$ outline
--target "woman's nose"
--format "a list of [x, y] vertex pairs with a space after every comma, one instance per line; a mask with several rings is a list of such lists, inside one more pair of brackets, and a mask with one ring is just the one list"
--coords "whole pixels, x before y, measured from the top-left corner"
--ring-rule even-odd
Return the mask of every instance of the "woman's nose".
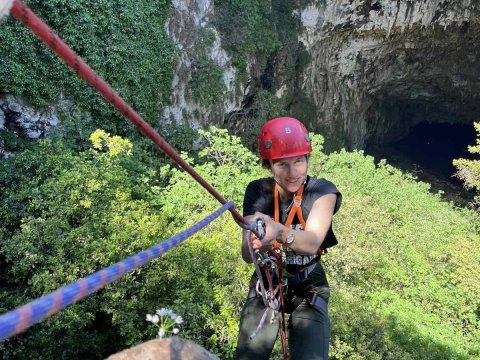
[[289, 166], [288, 169], [288, 175], [293, 177], [297, 175], [298, 173], [298, 169], [294, 166]]

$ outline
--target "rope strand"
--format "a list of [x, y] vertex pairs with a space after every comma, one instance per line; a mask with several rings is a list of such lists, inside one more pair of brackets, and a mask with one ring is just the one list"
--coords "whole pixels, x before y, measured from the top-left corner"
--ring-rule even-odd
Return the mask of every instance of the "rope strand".
[[88, 276], [18, 308], [0, 316], [0, 342], [12, 336], [24, 331], [36, 323], [55, 314], [64, 308], [78, 301], [111, 283], [131, 271], [160, 256], [202, 229], [230, 208], [234, 206], [234, 202], [229, 202], [202, 220], [191, 227], [158, 244], [153, 246], [148, 249]]

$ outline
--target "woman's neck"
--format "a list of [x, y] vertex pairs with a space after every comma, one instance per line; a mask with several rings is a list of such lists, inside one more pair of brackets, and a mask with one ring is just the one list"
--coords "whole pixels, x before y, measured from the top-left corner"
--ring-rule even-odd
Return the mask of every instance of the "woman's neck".
[[289, 192], [287, 191], [277, 184], [278, 189], [279, 193], [280, 201], [285, 202], [290, 201], [293, 199], [294, 193]]

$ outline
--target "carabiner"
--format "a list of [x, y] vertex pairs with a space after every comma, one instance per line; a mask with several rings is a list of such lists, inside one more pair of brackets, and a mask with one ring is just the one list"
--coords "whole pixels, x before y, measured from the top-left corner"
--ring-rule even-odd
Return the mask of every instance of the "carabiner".
[[262, 240], [264, 238], [265, 234], [265, 223], [262, 217], [258, 217], [253, 221], [252, 226], [254, 223], [253, 229], [258, 232], [259, 236], [260, 236], [259, 239]]

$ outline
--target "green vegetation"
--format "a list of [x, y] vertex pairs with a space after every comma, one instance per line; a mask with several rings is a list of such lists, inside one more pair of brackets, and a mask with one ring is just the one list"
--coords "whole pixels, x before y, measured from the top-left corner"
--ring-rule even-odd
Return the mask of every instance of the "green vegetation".
[[[269, 2], [260, 2], [253, 0], [223, 0], [215, 2], [216, 13], [214, 21], [214, 26], [220, 31], [223, 47], [231, 54], [233, 64], [244, 76], [247, 62], [253, 55], [258, 60], [260, 69], [264, 67], [268, 58], [273, 52], [281, 47], [281, 43], [278, 34], [274, 31], [275, 15]], [[288, 1], [282, 1], [283, 4]]]
[[[108, 81], [121, 96], [146, 118], [153, 122], [160, 106], [168, 101], [173, 73], [173, 42], [164, 34], [164, 24], [170, 12], [170, 1], [164, 0], [144, 1], [118, 1], [98, 0], [94, 1], [30, 0], [27, 4], [57, 33], [101, 76]], [[60, 98], [75, 99], [75, 103], [84, 111], [91, 113], [95, 127], [104, 126], [108, 118], [109, 130], [119, 134], [126, 134], [131, 129], [118, 113], [56, 56], [51, 50], [41, 43], [24, 25], [10, 17], [0, 28], [0, 58], [2, 62], [0, 69], [0, 93], [10, 94], [24, 98], [34, 106], [46, 106], [56, 103]]]
[[285, 0], [270, 2], [260, 2], [252, 0], [222, 0], [215, 3], [216, 11], [213, 23], [220, 33], [222, 40], [222, 45], [231, 56], [233, 64], [240, 72], [240, 77], [245, 76], [248, 60], [255, 59], [255, 68], [258, 74], [263, 73], [269, 59], [281, 50], [286, 58], [286, 66], [285, 73], [291, 82], [295, 70], [297, 58], [303, 58], [300, 62], [304, 67], [306, 59], [298, 45], [298, 36], [300, 29], [298, 16], [294, 15], [294, 5], [291, 1]]
[[200, 29], [196, 37], [194, 46], [188, 51], [188, 55], [192, 62], [191, 67], [192, 73], [189, 82], [192, 97], [195, 102], [206, 107], [214, 105], [223, 99], [226, 91], [226, 87], [223, 78], [223, 68], [209, 58], [209, 51], [213, 45], [215, 38], [213, 31], [208, 29]]
[[[25, 143], [8, 133], [2, 138], [7, 150], [16, 149], [16, 156], [0, 162], [0, 312], [5, 312], [144, 249], [194, 224], [219, 206], [207, 192], [158, 153], [148, 141], [139, 138], [111, 108], [19, 23], [11, 18], [0, 27], [1, 92], [23, 97], [36, 106], [47, 106], [63, 98], [74, 98], [77, 105], [62, 114], [62, 125], [49, 135], [51, 139]], [[332, 359], [480, 359], [480, 214], [470, 210], [456, 208], [428, 192], [429, 187], [383, 162], [376, 166], [372, 158], [357, 152], [322, 153], [323, 137], [313, 135], [314, 149], [309, 173], [332, 180], [344, 194], [343, 205], [334, 222], [340, 242], [324, 260], [331, 285]], [[252, 268], [241, 261], [239, 229], [228, 213], [179, 247], [14, 338], [0, 345], [0, 352], [5, 359], [102, 358], [121, 349], [155, 337], [155, 330], [144, 318], [155, 309], [167, 306], [185, 319], [181, 335], [194, 340], [226, 360], [233, 357], [240, 313]], [[157, 115], [158, 108], [168, 100], [173, 69], [173, 46], [162, 30], [171, 4], [167, 1], [88, 1], [32, 0], [27, 3], [128, 101], [151, 122]], [[284, 0], [271, 3], [248, 0], [217, 0], [215, 23], [239, 71], [245, 71], [247, 61], [255, 56], [261, 73], [272, 55], [281, 50], [289, 55], [285, 61], [287, 81], [292, 81], [309, 60], [297, 43], [298, 20], [292, 14], [292, 2]], [[210, 132], [164, 126], [162, 132], [204, 178], [240, 209], [244, 190], [249, 181], [268, 174], [257, 165], [257, 157], [223, 129], [212, 128]], [[192, 57], [196, 68], [189, 83], [194, 101], [211, 104], [220, 100], [224, 89], [220, 68], [205, 56], [214, 39], [208, 31], [200, 35]], [[287, 94], [282, 101], [265, 89], [257, 93], [252, 112], [245, 117], [247, 139], [258, 132], [259, 122], [285, 113], [286, 101], [291, 112], [306, 120], [315, 115], [315, 106], [300, 94]], [[479, 190], [478, 161], [456, 160], [459, 176], [471, 187]], [[192, 142], [201, 134], [207, 147], [199, 152], [192, 151]], [[478, 152], [479, 143], [470, 150]]]
[[[457, 159], [453, 161], [453, 165], [457, 168], [456, 176], [464, 181], [466, 189], [474, 189], [477, 191], [477, 195], [475, 198], [476, 206], [480, 208], [480, 160]], [[477, 133], [476, 145], [469, 146], [468, 149], [470, 153], [475, 154], [480, 154], [480, 123], [475, 123], [474, 126]]]
[[201, 58], [195, 61], [191, 79], [189, 83], [192, 92], [192, 96], [196, 103], [206, 106], [214, 105], [223, 98], [226, 90], [225, 84], [223, 80], [223, 69], [213, 61], [205, 58]]
[[[480, 285], [479, 214], [466, 209], [457, 209], [428, 192], [429, 187], [383, 162], [378, 165], [360, 152], [341, 152], [327, 155], [322, 152], [323, 137], [316, 135], [310, 173], [333, 181], [345, 195], [343, 205], [335, 220], [335, 226], [340, 242], [324, 259], [332, 291], [330, 306], [332, 325], [331, 359], [480, 359]], [[16, 156], [0, 161], [0, 284], [0, 313], [9, 310], [148, 247], [195, 223], [220, 206], [211, 196], [182, 171], [154, 158], [147, 145], [108, 134], [99, 130], [90, 135], [90, 149], [77, 153], [60, 140], [40, 140]], [[224, 359], [231, 359], [235, 348], [239, 316], [252, 268], [241, 261], [239, 228], [227, 213], [203, 231], [159, 259], [148, 264], [7, 342], [0, 343], [0, 351], [5, 359], [103, 358], [113, 352], [155, 337], [155, 330], [144, 318], [153, 309], [167, 307], [184, 318], [181, 335], [194, 340]], [[200, 152], [184, 152], [184, 156], [204, 178], [241, 209], [244, 188], [250, 180], [267, 175], [257, 164], [256, 156], [242, 146], [239, 139], [213, 127], [209, 132], [199, 132], [207, 146]], [[176, 133], [179, 144], [189, 138], [183, 130]]]

